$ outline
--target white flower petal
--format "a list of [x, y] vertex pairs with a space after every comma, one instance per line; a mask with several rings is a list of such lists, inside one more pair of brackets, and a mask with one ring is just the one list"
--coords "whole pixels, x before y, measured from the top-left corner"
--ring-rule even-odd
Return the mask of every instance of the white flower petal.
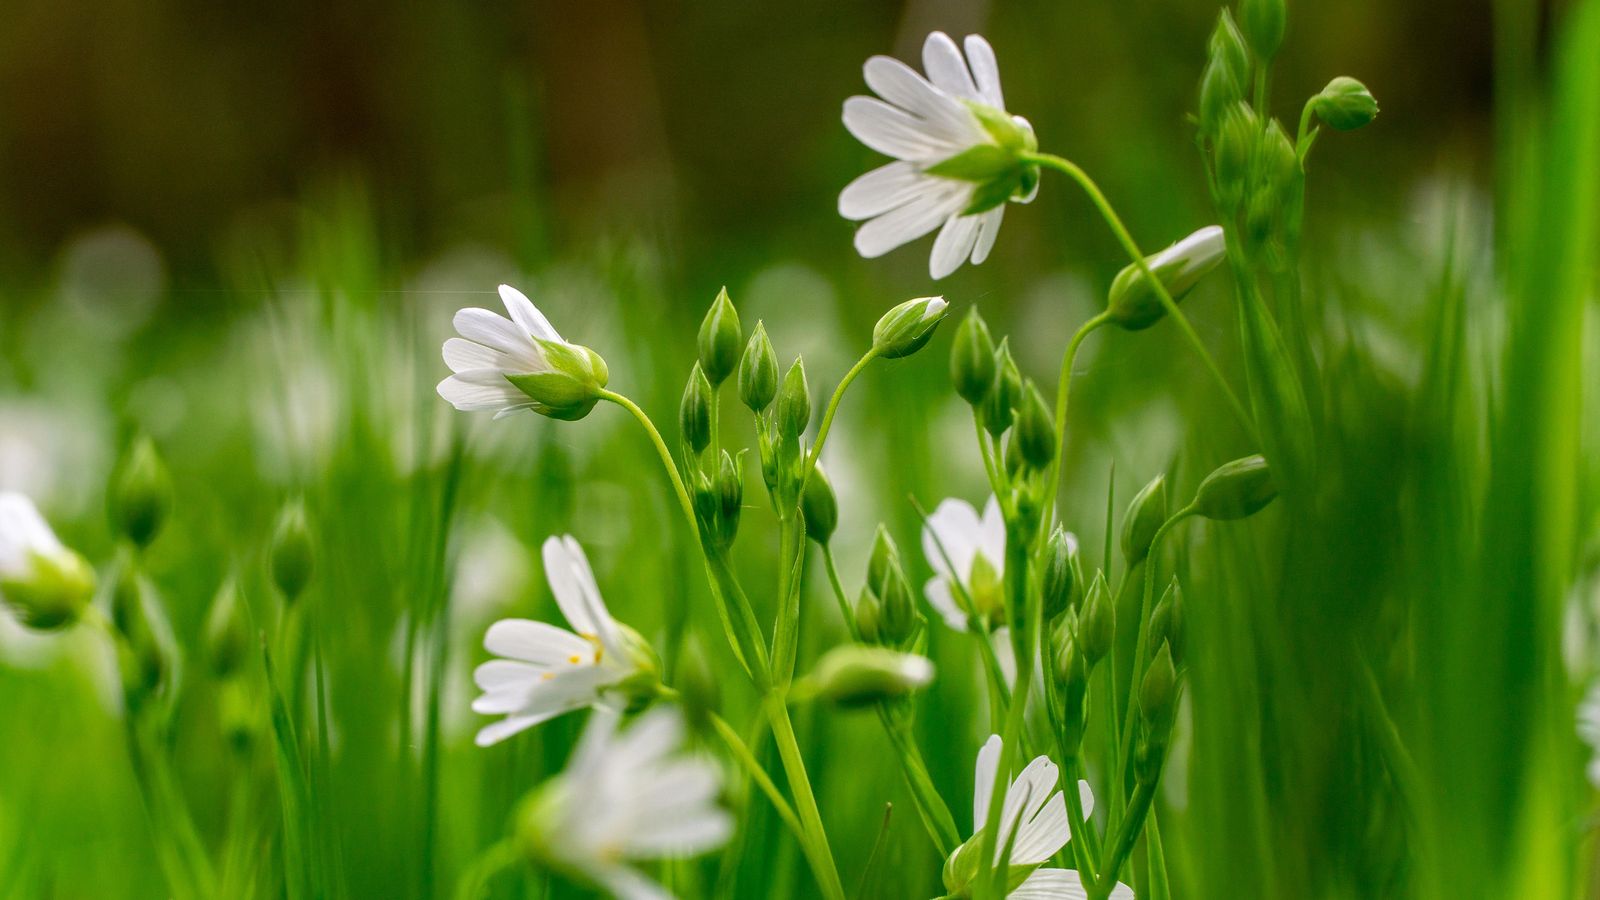
[[444, 342], [442, 354], [446, 365], [454, 372], [470, 369], [493, 368], [509, 371], [513, 368], [512, 358], [506, 354], [481, 344], [458, 337], [453, 337]]
[[595, 869], [589, 876], [619, 900], [673, 900], [673, 895], [660, 885], [633, 869], [619, 865], [610, 865]]
[[537, 681], [523, 689], [496, 690], [479, 696], [472, 703], [473, 711], [482, 714], [509, 714], [519, 716], [545, 715], [549, 717], [598, 703], [601, 691], [617, 676], [608, 666], [584, 665], [544, 673]]
[[526, 371], [537, 371], [543, 368], [529, 336], [511, 320], [485, 309], [477, 308], [463, 308], [455, 314], [453, 324], [460, 335], [469, 340], [492, 348], [508, 355], [520, 365], [527, 365]]
[[54, 556], [63, 553], [64, 547], [30, 497], [17, 492], [0, 492], [0, 576], [23, 578], [33, 565], [33, 555]]
[[965, 145], [988, 141], [988, 137], [971, 112], [956, 99], [935, 87], [913, 69], [897, 59], [885, 56], [874, 56], [863, 65], [866, 84], [884, 100], [913, 114], [926, 122], [932, 132], [956, 144]]
[[453, 375], [441, 381], [436, 388], [439, 395], [459, 410], [466, 411], [496, 409], [527, 402], [527, 397], [507, 382], [499, 386], [471, 384]]
[[1003, 574], [1006, 554], [1006, 529], [1003, 515], [996, 497], [992, 494], [985, 505], [978, 540], [978, 548], [993, 566], [997, 575]]
[[976, 761], [974, 783], [974, 830], [981, 828], [986, 821], [995, 778], [1003, 747], [1003, 740], [999, 734], [992, 734], [980, 750]]
[[929, 34], [925, 41], [923, 49], [923, 64], [929, 80], [936, 87], [960, 99], [976, 101], [981, 99], [965, 60], [955, 42], [943, 32], [936, 31]]
[[957, 215], [947, 219], [934, 243], [930, 258], [930, 276], [937, 281], [955, 272], [971, 253], [979, 232], [979, 216]]
[[979, 233], [974, 245], [970, 259], [971, 263], [975, 265], [980, 264], [986, 260], [993, 246], [1002, 222], [1006, 204], [1002, 204], [979, 215], [980, 223]]
[[1083, 815], [1086, 821], [1092, 816], [1095, 806], [1094, 798], [1090, 784], [1087, 780], [1080, 779], [1078, 785], [1080, 796], [1080, 801]]
[[[1010, 900], [1086, 900], [1088, 895], [1076, 870], [1052, 868], [1040, 868], [1031, 873], [1025, 881], [1007, 895]], [[1109, 895], [1109, 900], [1136, 900], [1132, 888], [1118, 882]]]
[[551, 536], [542, 544], [542, 558], [545, 566], [547, 579], [558, 606], [570, 625], [580, 634], [599, 636], [600, 627], [596, 620], [588, 594], [588, 586], [582, 581], [572, 559], [567, 543], [561, 536]]
[[[1059, 802], [1059, 794], [1055, 789], [1059, 775], [1057, 767], [1045, 756], [1038, 756], [1031, 761], [1009, 786], [1001, 816], [1002, 834], [1009, 834], [1015, 825], [1016, 838], [1011, 861], [1019, 865], [1030, 865], [1044, 861], [1066, 844], [1069, 838], [1063, 801], [1060, 816], [1039, 818], [1039, 813], [1053, 796]], [[996, 861], [1004, 848], [997, 845]]]
[[636, 857], [675, 856], [692, 855], [725, 843], [733, 832], [733, 818], [724, 811], [712, 809], [702, 813], [665, 817], [640, 815], [641, 821], [630, 836], [625, 852]]
[[533, 337], [545, 340], [566, 343], [539, 309], [519, 290], [503, 283], [497, 290], [513, 321]]
[[929, 603], [942, 616], [948, 627], [959, 632], [969, 631], [968, 615], [961, 609], [960, 601], [955, 595], [947, 578], [937, 575], [925, 582], [925, 595]]
[[957, 498], [947, 498], [941, 502], [927, 519], [922, 532], [922, 547], [926, 559], [935, 572], [946, 577], [957, 579], [964, 584], [968, 583], [973, 560], [982, 545], [983, 524], [971, 504]]
[[841, 216], [854, 220], [867, 219], [904, 205], [917, 197], [919, 193], [927, 188], [929, 180], [935, 177], [921, 174], [913, 164], [905, 161], [896, 161], [872, 170], [858, 177], [848, 184], [840, 194], [838, 208]]
[[852, 135], [869, 147], [883, 154], [905, 160], [924, 162], [945, 158], [959, 152], [962, 145], [949, 139], [927, 123], [905, 111], [876, 98], [856, 96], [847, 99], [843, 106], [843, 122]]
[[993, 49], [986, 39], [979, 35], [974, 34], [966, 36], [964, 43], [967, 61], [970, 66], [980, 100], [988, 105], [1001, 110], [1005, 108], [997, 61]]
[[[525, 619], [505, 619], [493, 623], [485, 633], [484, 646], [488, 651], [498, 656], [533, 664], [544, 669], [558, 669], [573, 665], [593, 664], [596, 660], [596, 645], [570, 632], [547, 623]], [[480, 682], [480, 687], [488, 687]]]
[[553, 717], [552, 716], [511, 716], [488, 725], [479, 730], [475, 738], [476, 746], [487, 747], [500, 742], [522, 731], [532, 727]]
[[970, 183], [941, 179], [939, 184], [930, 184], [929, 188], [909, 203], [881, 215], [863, 224], [855, 233], [855, 247], [864, 258], [875, 258], [927, 234], [949, 217], [964, 208], [973, 189]]

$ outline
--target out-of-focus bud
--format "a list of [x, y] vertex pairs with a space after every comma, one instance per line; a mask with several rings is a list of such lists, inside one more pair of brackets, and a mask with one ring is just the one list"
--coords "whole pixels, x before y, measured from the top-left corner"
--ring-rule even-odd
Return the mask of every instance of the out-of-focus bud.
[[1192, 507], [1195, 513], [1209, 519], [1218, 520], [1230, 520], [1246, 518], [1269, 504], [1278, 495], [1266, 459], [1258, 454], [1225, 463], [1206, 477], [1198, 488]]
[[717, 512], [718, 540], [725, 547], [731, 544], [737, 533], [743, 501], [743, 488], [742, 465], [727, 451], [723, 449], [714, 484], [718, 507]]
[[819, 462], [811, 472], [801, 499], [801, 508], [808, 538], [821, 545], [827, 545], [837, 527], [839, 514], [837, 498]]
[[701, 324], [697, 339], [698, 361], [712, 387], [720, 386], [735, 370], [739, 363], [744, 338], [737, 312], [724, 286], [719, 292]]
[[1157, 474], [1131, 501], [1124, 515], [1121, 539], [1122, 549], [1126, 563], [1130, 568], [1142, 562], [1147, 557], [1156, 534], [1166, 519], [1166, 486], [1164, 474]]
[[1022, 377], [1009, 348], [1009, 338], [1003, 338], [995, 353], [996, 372], [995, 380], [983, 407], [984, 425], [991, 435], [998, 437], [1012, 426], [1015, 408], [1022, 393]]
[[1241, 86], [1248, 83], [1250, 74], [1247, 44], [1230, 11], [1225, 8], [1219, 14], [1217, 23], [1210, 36], [1208, 43], [1209, 58], [1220, 63], [1232, 75], [1234, 80]]
[[252, 679], [228, 678], [219, 685], [217, 697], [218, 707], [217, 711], [219, 728], [228, 747], [239, 757], [247, 757], [256, 744], [265, 723], [265, 712], [259, 687]]
[[933, 663], [924, 656], [899, 652], [882, 647], [847, 644], [838, 646], [825, 653], [806, 681], [815, 698], [843, 708], [857, 708], [904, 697], [928, 685], [934, 677]]
[[1336, 130], [1347, 131], [1358, 129], [1372, 122], [1379, 112], [1378, 103], [1364, 84], [1354, 78], [1339, 76], [1332, 80], [1313, 101], [1314, 111], [1321, 120]]
[[878, 641], [886, 645], [902, 645], [917, 632], [919, 615], [909, 584], [897, 564], [892, 568], [890, 576], [886, 579], [881, 597], [880, 615], [878, 625]]
[[947, 313], [948, 305], [944, 298], [935, 296], [914, 299], [899, 304], [883, 315], [875, 326], [873, 334], [873, 347], [883, 358], [901, 358], [915, 353], [926, 345]]
[[[1180, 301], [1203, 277], [1218, 266], [1225, 257], [1226, 249], [1223, 228], [1207, 225], [1166, 249], [1145, 258], [1145, 263], [1151, 272], [1166, 288], [1174, 302]], [[1109, 292], [1107, 313], [1110, 321], [1130, 332], [1149, 328], [1166, 315], [1166, 307], [1139, 265], [1131, 264], [1122, 270], [1114, 280]]]
[[226, 678], [238, 671], [242, 665], [249, 650], [249, 641], [246, 612], [240, 599], [236, 579], [230, 575], [219, 588], [207, 617], [204, 630], [204, 643], [206, 658], [214, 675], [219, 678]]
[[1050, 642], [1055, 678], [1064, 691], [1087, 682], [1087, 667], [1077, 635], [1080, 626], [1075, 613], [1068, 612], [1051, 631]]
[[675, 681], [687, 717], [692, 727], [702, 728], [713, 714], [720, 710], [721, 698], [720, 683], [711, 666], [709, 658], [704, 646], [695, 634], [691, 633], [684, 642], [678, 661]]
[[1248, 104], [1236, 103], [1225, 112], [1215, 137], [1214, 174], [1220, 201], [1225, 211], [1232, 214], [1243, 201], [1250, 174], [1250, 166], [1261, 130], [1259, 118]]
[[738, 377], [738, 389], [741, 400], [752, 412], [761, 413], [772, 403], [778, 388], [778, 371], [775, 353], [762, 322], [758, 322], [751, 335], [739, 364]]
[[696, 363], [693, 367], [680, 402], [679, 418], [680, 430], [684, 441], [697, 455], [710, 444], [711, 436], [712, 405], [714, 401], [713, 387], [700, 364]]
[[872, 551], [869, 561], [867, 587], [881, 598], [888, 581], [899, 567], [898, 548], [884, 525], [880, 523], [875, 533]]
[[1052, 531], [1043, 550], [1040, 586], [1044, 617], [1048, 622], [1069, 608], [1073, 598], [1074, 586], [1074, 559], [1078, 551], [1076, 536], [1057, 525]]
[[1002, 574], [983, 552], [974, 556], [971, 566], [967, 588], [974, 606], [973, 613], [980, 618], [985, 619], [995, 626], [1004, 623], [1005, 614], [1004, 589]]
[[0, 599], [26, 627], [43, 630], [61, 628], [76, 622], [93, 596], [96, 581], [94, 571], [81, 556], [63, 545], [29, 498], [19, 493], [0, 492]]
[[310, 579], [314, 563], [314, 551], [306, 512], [303, 501], [296, 499], [286, 504], [279, 515], [270, 546], [269, 562], [272, 579], [286, 602], [292, 604], [302, 594]]
[[111, 517], [115, 532], [141, 548], [148, 546], [155, 538], [166, 520], [171, 505], [172, 491], [170, 476], [153, 443], [148, 436], [141, 434], [131, 443], [113, 478], [109, 496]]
[[1114, 617], [1113, 600], [1103, 573], [1098, 571], [1086, 595], [1079, 625], [1079, 638], [1087, 664], [1091, 667], [1108, 653], [1114, 639]]
[[1214, 55], [1205, 66], [1200, 84], [1199, 101], [1199, 120], [1201, 132], [1207, 135], [1215, 135], [1224, 122], [1228, 110], [1243, 98], [1243, 85], [1238, 79], [1233, 68], [1224, 60]]
[[1285, 0], [1240, 0], [1238, 8], [1240, 29], [1259, 63], [1264, 65], [1274, 57], [1282, 43], [1286, 22]]
[[1278, 196], [1280, 202], [1287, 202], [1284, 192], [1292, 188], [1300, 175], [1300, 161], [1293, 142], [1278, 121], [1274, 119], [1268, 123], [1260, 149], [1263, 179]]
[[113, 621], [124, 638], [118, 645], [118, 657], [125, 698], [130, 710], [136, 711], [163, 690], [173, 676], [177, 663], [176, 645], [159, 598], [152, 587], [129, 565], [124, 564], [113, 591], [112, 603]]
[[1016, 424], [1014, 439], [1025, 462], [1034, 469], [1042, 470], [1048, 467], [1055, 458], [1057, 449], [1054, 423], [1051, 412], [1036, 385], [1030, 381], [1024, 387]]
[[808, 385], [802, 359], [797, 357], [784, 379], [777, 401], [777, 420], [781, 433], [791, 438], [803, 434], [810, 420], [811, 408]]
[[975, 408], [979, 407], [992, 389], [996, 373], [995, 346], [986, 323], [974, 305], [963, 319], [953, 339], [950, 364], [952, 381], [958, 394]]
[[855, 617], [861, 640], [866, 643], [880, 643], [879, 627], [881, 616], [881, 605], [871, 590], [864, 588], [859, 597], [855, 606]]
[[532, 401], [534, 411], [548, 417], [565, 421], [575, 421], [586, 417], [599, 400], [609, 378], [609, 369], [603, 358], [594, 350], [584, 346], [535, 338], [534, 342], [546, 366], [545, 370], [532, 373], [506, 374], [505, 378]]
[[1148, 723], [1160, 722], [1166, 718], [1175, 696], [1176, 686], [1176, 674], [1169, 646], [1163, 643], [1145, 673], [1140, 686], [1139, 697], [1141, 710]]

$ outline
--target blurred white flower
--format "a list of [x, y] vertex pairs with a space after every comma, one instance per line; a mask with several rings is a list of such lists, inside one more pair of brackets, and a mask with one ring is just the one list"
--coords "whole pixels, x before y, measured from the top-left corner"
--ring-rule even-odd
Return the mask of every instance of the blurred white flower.
[[592, 409], [609, 376], [604, 361], [590, 349], [565, 341], [527, 296], [508, 285], [501, 285], [498, 292], [511, 318], [480, 308], [464, 308], [455, 314], [454, 325], [461, 337], [448, 339], [443, 346], [443, 358], [454, 374], [438, 383], [437, 392], [459, 410], [496, 410], [496, 418], [526, 409], [558, 419], [580, 419]]
[[588, 879], [623, 900], [659, 900], [672, 895], [627, 863], [651, 858], [692, 856], [724, 844], [733, 831], [733, 818], [716, 804], [722, 781], [721, 769], [708, 758], [682, 754], [684, 727], [680, 713], [669, 707], [657, 707], [639, 717], [629, 728], [618, 730], [619, 713], [604, 709], [595, 712], [564, 773], [535, 793], [519, 815], [519, 839], [526, 851], [537, 861]]
[[472, 709], [481, 714], [502, 714], [507, 717], [480, 730], [475, 741], [485, 747], [547, 720], [579, 708], [600, 705], [620, 705], [631, 686], [653, 684], [657, 667], [653, 651], [635, 631], [613, 620], [602, 599], [591, 568], [578, 542], [570, 536], [551, 537], [544, 542], [542, 554], [550, 587], [563, 614], [576, 633], [542, 622], [523, 619], [502, 619], [488, 627], [483, 646], [498, 658], [481, 664], [474, 672], [475, 682], [485, 692], [473, 702]]
[[1002, 609], [1001, 585], [1004, 572], [1006, 537], [1005, 524], [996, 498], [991, 495], [981, 517], [969, 502], [953, 498], [944, 499], [927, 519], [922, 534], [923, 551], [935, 574], [925, 585], [925, 596], [953, 630], [966, 631], [973, 627], [956, 593], [963, 592], [974, 604], [974, 614], [991, 617]]
[[1006, 113], [995, 54], [986, 40], [977, 34], [965, 37], [965, 54], [947, 34], [934, 31], [925, 41], [922, 55], [927, 78], [905, 64], [888, 56], [874, 56], [864, 64], [865, 81], [878, 97], [853, 96], [844, 103], [843, 124], [862, 143], [897, 160], [858, 177], [842, 191], [837, 208], [844, 218], [867, 221], [856, 232], [854, 244], [863, 257], [875, 258], [941, 227], [930, 257], [930, 273], [935, 280], [951, 274], [967, 259], [977, 265], [989, 256], [1008, 200], [1029, 203], [1037, 192], [1038, 170], [1018, 155], [1037, 149], [1032, 128], [1026, 119]]
[[1600, 788], [1600, 680], [1596, 680], [1590, 687], [1577, 708], [1577, 733], [1591, 751], [1591, 758], [1586, 771], [1589, 780], [1596, 788]]
[[0, 492], [0, 602], [11, 608], [25, 625], [39, 629], [59, 628], [75, 621], [93, 594], [95, 579], [93, 571], [82, 557], [62, 544], [30, 498], [18, 493]]

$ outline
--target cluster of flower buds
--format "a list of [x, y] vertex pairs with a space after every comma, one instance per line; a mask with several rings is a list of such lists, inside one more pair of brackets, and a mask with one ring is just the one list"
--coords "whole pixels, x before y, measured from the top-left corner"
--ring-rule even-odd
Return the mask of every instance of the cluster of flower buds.
[[898, 548], [885, 527], [880, 524], [876, 533], [869, 563], [867, 580], [856, 605], [855, 616], [861, 641], [893, 648], [906, 649], [918, 643], [926, 631], [926, 619], [918, 607], [908, 579], [905, 573]]
[[107, 494], [110, 524], [114, 533], [124, 544], [111, 594], [112, 621], [118, 634], [118, 659], [125, 699], [130, 711], [137, 711], [158, 700], [170, 703], [175, 699], [180, 660], [176, 643], [163, 602], [154, 585], [140, 572], [140, 556], [156, 539], [166, 524], [172, 506], [170, 476], [153, 442], [143, 434], [134, 436], [113, 471]]
[[1035, 382], [1022, 376], [1005, 338], [996, 346], [984, 319], [974, 307], [963, 320], [953, 342], [950, 361], [952, 381], [958, 394], [971, 405], [980, 424], [997, 441], [1004, 441], [1003, 462], [1014, 483], [1018, 511], [1037, 509], [1040, 492], [1046, 489], [1043, 476], [1055, 461], [1058, 451], [1055, 423], [1049, 407]]
[[[701, 324], [697, 341], [697, 360], [693, 366], [680, 403], [679, 423], [687, 474], [702, 535], [710, 545], [721, 548], [731, 545], [737, 534], [743, 501], [743, 451], [735, 455], [716, 446], [720, 389], [739, 367], [744, 337], [736, 309], [724, 288], [718, 293]], [[764, 340], [764, 330], [758, 325], [757, 334]]]
[[265, 726], [264, 697], [247, 666], [250, 649], [249, 625], [237, 578], [231, 574], [226, 577], [216, 593], [204, 625], [203, 642], [205, 660], [211, 676], [218, 681], [217, 702], [218, 726], [228, 747], [240, 757], [248, 756]]
[[1097, 571], [1082, 595], [1081, 603], [1066, 610], [1056, 621], [1051, 636], [1054, 658], [1054, 685], [1060, 701], [1052, 712], [1064, 746], [1077, 747], [1081, 742], [1085, 725], [1087, 691], [1090, 677], [1096, 667], [1109, 653], [1115, 638], [1115, 617], [1114, 600], [1103, 572]]

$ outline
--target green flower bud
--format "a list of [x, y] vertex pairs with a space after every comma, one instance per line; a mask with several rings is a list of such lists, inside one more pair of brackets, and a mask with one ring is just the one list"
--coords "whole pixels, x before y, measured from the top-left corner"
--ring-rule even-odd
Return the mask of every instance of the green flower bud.
[[238, 678], [227, 678], [219, 686], [217, 698], [218, 704], [218, 725], [225, 742], [235, 755], [246, 758], [251, 752], [265, 727], [266, 715], [259, 688], [252, 679]]
[[1241, 30], [1258, 61], [1264, 65], [1274, 57], [1281, 45], [1285, 31], [1286, 17], [1285, 0], [1239, 0], [1239, 23]]
[[797, 437], [804, 433], [809, 423], [811, 412], [809, 389], [803, 365], [803, 359], [797, 357], [784, 379], [777, 401], [777, 422], [781, 433], [789, 437]]
[[857, 708], [904, 697], [930, 684], [935, 673], [932, 662], [923, 656], [899, 652], [882, 647], [848, 644], [838, 646], [825, 653], [806, 680], [814, 698], [844, 708]]
[[812, 471], [801, 499], [801, 508], [808, 538], [821, 545], [827, 545], [837, 527], [839, 512], [836, 496], [819, 462]]
[[1313, 100], [1314, 111], [1321, 120], [1336, 130], [1347, 131], [1358, 129], [1372, 122], [1379, 112], [1377, 101], [1361, 81], [1345, 76], [1340, 76], [1333, 79]]
[[743, 501], [743, 488], [742, 465], [726, 450], [722, 450], [715, 482], [715, 489], [718, 503], [717, 518], [719, 530], [719, 538], [723, 546], [730, 545], [737, 533]]
[[153, 443], [148, 436], [141, 434], [133, 440], [113, 478], [109, 497], [114, 531], [140, 548], [148, 546], [154, 539], [167, 519], [172, 500], [170, 476]]
[[506, 379], [532, 401], [534, 411], [547, 417], [565, 421], [575, 421], [586, 417], [598, 401], [609, 379], [609, 367], [598, 353], [587, 347], [560, 342], [533, 338], [546, 368], [536, 372], [505, 375]]
[[1225, 120], [1228, 111], [1243, 98], [1244, 87], [1236, 77], [1232, 68], [1225, 60], [1213, 56], [1204, 68], [1200, 85], [1199, 102], [1199, 121], [1202, 134], [1216, 134]]
[[1114, 610], [1109, 588], [1102, 571], [1097, 573], [1087, 593], [1079, 626], [1079, 637], [1087, 665], [1092, 667], [1109, 652], [1114, 638]]
[[875, 533], [872, 552], [869, 561], [867, 587], [881, 598], [885, 590], [885, 586], [899, 568], [898, 548], [884, 525], [880, 523]]
[[1225, 463], [1205, 478], [1199, 487], [1192, 506], [1195, 513], [1212, 520], [1232, 520], [1246, 518], [1268, 505], [1278, 494], [1264, 456], [1258, 454]]
[[1244, 85], [1248, 83], [1250, 74], [1247, 44], [1230, 11], [1224, 8], [1220, 13], [1208, 43], [1209, 59], [1220, 63], [1229, 73], [1237, 84]]
[[[1197, 231], [1162, 251], [1145, 258], [1145, 263], [1151, 272], [1166, 288], [1174, 302], [1180, 301], [1203, 277], [1218, 266], [1226, 256], [1224, 232], [1219, 226], [1208, 226]], [[1152, 326], [1166, 315], [1166, 307], [1139, 266], [1131, 263], [1116, 276], [1109, 292], [1107, 312], [1111, 321], [1126, 330], [1137, 331]]]
[[1140, 685], [1139, 696], [1141, 710], [1147, 722], [1158, 723], [1165, 719], [1175, 698], [1176, 688], [1176, 673], [1169, 647], [1163, 643], [1144, 675]]
[[698, 335], [697, 345], [699, 362], [712, 387], [720, 386], [735, 370], [739, 363], [744, 337], [737, 313], [724, 286], [718, 294], [702, 322]]
[[712, 436], [711, 432], [712, 408], [714, 401], [713, 386], [698, 361], [693, 367], [685, 388], [680, 405], [679, 421], [682, 438], [695, 454], [699, 454], [710, 444]]
[[1014, 412], [1022, 392], [1022, 377], [1009, 348], [1009, 338], [1003, 339], [995, 352], [995, 381], [988, 395], [983, 412], [984, 425], [991, 435], [998, 437], [1011, 427], [1014, 419]]
[[1043, 470], [1055, 459], [1057, 449], [1053, 418], [1049, 409], [1036, 385], [1030, 379], [1024, 389], [1016, 423], [1016, 432], [1012, 440], [1018, 445], [1024, 461], [1034, 469]]
[[77, 621], [93, 596], [95, 588], [95, 573], [80, 555], [63, 545], [30, 499], [22, 494], [0, 492], [0, 603], [10, 608], [25, 626], [36, 629], [52, 629], [64, 627]]
[[686, 716], [692, 727], [701, 729], [721, 707], [720, 681], [713, 669], [705, 647], [696, 634], [691, 632], [684, 642], [678, 660], [675, 681]]
[[878, 641], [887, 645], [902, 645], [915, 634], [919, 623], [919, 615], [909, 584], [899, 566], [895, 565], [885, 583], [880, 599], [880, 612], [878, 624]]
[[1070, 607], [1074, 588], [1074, 559], [1078, 551], [1076, 537], [1058, 525], [1052, 531], [1044, 548], [1040, 584], [1043, 612], [1047, 621], [1056, 617]]
[[1081, 627], [1075, 613], [1068, 612], [1050, 633], [1054, 677], [1065, 693], [1070, 694], [1087, 684], [1088, 668], [1077, 633]]
[[112, 596], [113, 621], [125, 639], [118, 645], [118, 659], [125, 699], [130, 710], [136, 711], [167, 688], [175, 674], [178, 663], [176, 643], [159, 597], [149, 583], [139, 576], [132, 566], [125, 564], [119, 574]]
[[1129, 567], [1139, 564], [1147, 557], [1156, 534], [1166, 519], [1166, 485], [1164, 475], [1158, 474], [1133, 498], [1124, 514], [1121, 545], [1126, 563]]
[[1243, 201], [1250, 174], [1250, 166], [1261, 130], [1259, 119], [1247, 104], [1238, 103], [1226, 111], [1215, 138], [1214, 175], [1221, 204], [1231, 214]]
[[286, 602], [292, 604], [302, 593], [310, 580], [314, 563], [314, 552], [304, 502], [297, 499], [289, 502], [280, 512], [269, 550], [270, 576]]
[[941, 297], [925, 297], [906, 301], [896, 306], [882, 316], [874, 327], [873, 346], [883, 358], [902, 358], [913, 354], [926, 345], [947, 313], [948, 303]]
[[224, 680], [238, 671], [249, 653], [248, 626], [236, 579], [230, 575], [219, 588], [207, 617], [204, 630], [204, 643], [206, 658], [214, 675]]
[[1284, 196], [1285, 191], [1293, 188], [1301, 172], [1300, 161], [1293, 142], [1276, 119], [1268, 123], [1261, 147], [1262, 174], [1265, 181], [1278, 196], [1279, 202], [1288, 202], [1288, 198]]
[[864, 588], [855, 604], [855, 615], [858, 631], [862, 641], [871, 644], [880, 642], [879, 626], [881, 615], [881, 605], [870, 589]]
[[759, 413], [767, 409], [777, 393], [778, 375], [776, 356], [762, 322], [758, 322], [750, 337], [740, 361], [738, 375], [738, 389], [741, 400], [752, 412]]
[[976, 409], [981, 405], [993, 386], [996, 371], [994, 343], [986, 324], [974, 305], [963, 319], [957, 331], [952, 345], [950, 366], [952, 381], [958, 394]]
[[967, 588], [974, 605], [973, 614], [996, 626], [1003, 624], [1005, 619], [1004, 588], [1002, 575], [984, 554], [978, 553], [974, 557], [970, 571]]

